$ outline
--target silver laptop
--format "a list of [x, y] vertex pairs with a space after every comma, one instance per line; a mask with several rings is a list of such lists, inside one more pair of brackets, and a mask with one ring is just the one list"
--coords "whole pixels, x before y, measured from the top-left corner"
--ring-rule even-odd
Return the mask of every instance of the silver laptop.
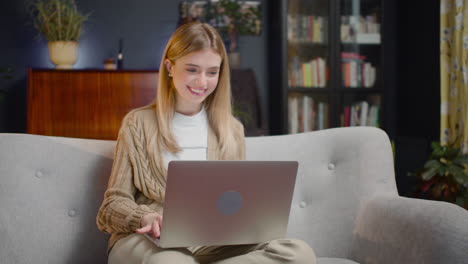
[[146, 237], [162, 248], [219, 245], [254, 244], [285, 237], [298, 167], [298, 162], [294, 161], [178, 161], [170, 161], [168, 168], [166, 192], [164, 205], [163, 220], [160, 238], [154, 239], [145, 233]]

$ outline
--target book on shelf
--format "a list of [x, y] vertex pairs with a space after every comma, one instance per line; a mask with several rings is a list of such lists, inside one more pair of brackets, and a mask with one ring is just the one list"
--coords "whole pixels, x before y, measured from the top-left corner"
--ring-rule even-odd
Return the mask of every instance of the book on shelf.
[[302, 63], [299, 62], [299, 58], [297, 56], [293, 58], [292, 62], [289, 67], [288, 74], [288, 84], [291, 88], [293, 86], [322, 88], [326, 87], [326, 83], [328, 79], [328, 69], [324, 58], [318, 57], [309, 61]]
[[289, 42], [294, 43], [298, 42], [299, 43], [303, 42], [308, 43], [317, 43], [321, 44], [326, 42], [327, 38], [327, 24], [328, 18], [323, 16], [306, 15], [296, 14], [288, 14], [287, 19], [287, 26], [288, 30], [287, 35]]
[[366, 101], [361, 101], [353, 104], [353, 105], [344, 107], [341, 119], [341, 126], [368, 126], [379, 127], [379, 111], [380, 107], [374, 104], [370, 104]]
[[316, 101], [312, 96], [306, 95], [293, 95], [288, 97], [288, 123], [289, 133], [299, 133], [313, 131], [328, 128], [329, 116], [328, 103], [324, 102]]
[[369, 88], [374, 86], [376, 78], [376, 69], [370, 62], [366, 62], [366, 57], [357, 53], [349, 52], [341, 52], [342, 64], [342, 71], [343, 85], [346, 87], [356, 88], [359, 87]]
[[297, 110], [299, 106], [297, 97], [292, 96], [288, 98], [288, 123], [289, 133], [298, 133], [299, 129], [299, 125], [298, 123], [299, 117], [298, 112]]

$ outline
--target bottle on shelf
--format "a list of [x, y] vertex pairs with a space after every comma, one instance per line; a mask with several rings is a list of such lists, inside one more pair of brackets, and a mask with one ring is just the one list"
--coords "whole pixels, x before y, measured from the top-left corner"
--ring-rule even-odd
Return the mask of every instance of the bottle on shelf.
[[123, 69], [123, 40], [121, 39], [119, 39], [119, 47], [117, 59], [117, 69], [119, 70]]

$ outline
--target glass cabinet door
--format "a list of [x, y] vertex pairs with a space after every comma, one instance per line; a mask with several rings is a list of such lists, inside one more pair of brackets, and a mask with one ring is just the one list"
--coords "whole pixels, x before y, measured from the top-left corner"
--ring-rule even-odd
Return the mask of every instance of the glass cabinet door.
[[381, 0], [340, 0], [340, 15], [341, 23], [340, 28], [341, 50], [340, 56], [341, 60], [341, 79], [342, 87], [347, 88], [379, 88], [379, 72], [381, 69], [381, 36], [380, 32], [381, 24]]
[[329, 55], [328, 44], [328, 28], [329, 0], [310, 1], [302, 0], [288, 0], [287, 27], [287, 31], [288, 47], [287, 51], [288, 65], [288, 85], [292, 88], [326, 88], [329, 77], [328, 60]]
[[381, 76], [383, 66], [381, 62], [382, 54], [382, 38], [381, 34], [382, 0], [340, 0], [340, 41], [341, 83], [340, 88], [343, 92], [341, 105], [340, 126], [370, 126], [381, 127], [383, 82]]
[[330, 128], [329, 107], [329, 96], [326, 92], [329, 88], [329, 79], [330, 73], [329, 64], [329, 0], [323, 0], [310, 1], [305, 0], [289, 0], [287, 7], [287, 62], [288, 94], [287, 98], [288, 112], [288, 133], [298, 133]]

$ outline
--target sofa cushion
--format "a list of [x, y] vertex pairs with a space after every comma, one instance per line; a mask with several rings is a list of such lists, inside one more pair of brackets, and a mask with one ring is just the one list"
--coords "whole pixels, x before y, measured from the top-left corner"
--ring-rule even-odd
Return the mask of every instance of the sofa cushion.
[[0, 214], [0, 232], [1, 242], [0, 249], [1, 263], [47, 263], [51, 264], [72, 263], [106, 263], [107, 236], [98, 230], [95, 221], [98, 208], [102, 201], [112, 163], [112, 153], [115, 142], [95, 141], [88, 141], [77, 139], [56, 138], [28, 135], [0, 135], [0, 199], [1, 203]]
[[317, 264], [358, 264], [358, 263], [347, 259], [337, 258], [317, 258]]
[[318, 256], [350, 256], [353, 248], [355, 221], [360, 208], [371, 197], [377, 194], [381, 195], [386, 194], [398, 196], [393, 169], [391, 145], [387, 135], [380, 129], [365, 127], [354, 127], [350, 128], [338, 128], [288, 135], [247, 138], [247, 160], [295, 160], [299, 162], [297, 178], [289, 221], [287, 236], [308, 242]]

